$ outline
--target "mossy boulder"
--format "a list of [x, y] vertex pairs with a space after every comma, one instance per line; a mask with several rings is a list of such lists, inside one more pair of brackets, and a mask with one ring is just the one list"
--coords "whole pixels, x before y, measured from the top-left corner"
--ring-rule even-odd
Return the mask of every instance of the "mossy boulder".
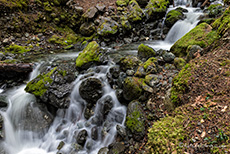
[[22, 54], [26, 52], [29, 52], [31, 49], [30, 48], [26, 46], [22, 46], [14, 44], [10, 45], [10, 46], [5, 48], [5, 51], [10, 53], [17, 54]]
[[122, 58], [121, 58], [119, 62], [117, 63], [119, 64], [122, 71], [125, 71], [129, 69], [134, 70], [136, 70], [139, 65], [141, 62], [136, 56], [126, 56]]
[[191, 75], [191, 70], [194, 66], [193, 65], [188, 63], [188, 65], [187, 63], [179, 73], [178, 75], [174, 77], [171, 91], [171, 98], [173, 104], [174, 102], [175, 106], [177, 106], [181, 105], [180, 97], [184, 94], [188, 92], [189, 88], [188, 81], [190, 77], [192, 74]]
[[142, 83], [144, 82], [143, 79], [135, 77], [128, 77], [124, 80], [123, 87], [123, 96], [126, 100], [131, 101], [140, 97], [142, 93]]
[[145, 15], [143, 11], [135, 0], [131, 0], [129, 3], [128, 10], [129, 8], [128, 20], [133, 23], [133, 22], [137, 22], [143, 20], [144, 15]]
[[138, 57], [141, 59], [147, 60], [148, 58], [156, 56], [156, 53], [154, 49], [146, 45], [142, 44], [138, 46]]
[[154, 74], [158, 72], [158, 68], [157, 63], [158, 65], [157, 59], [154, 57], [149, 58], [144, 64], [143, 62], [143, 66], [145, 70], [146, 74]]
[[147, 17], [149, 21], [154, 21], [160, 19], [161, 19], [165, 16], [167, 9], [167, 8], [169, 5], [169, 1], [167, 0], [150, 0], [148, 3], [148, 4], [145, 9], [147, 10], [146, 12], [148, 16]]
[[225, 34], [225, 32], [227, 32], [230, 28], [230, 9], [228, 8], [227, 8], [222, 16], [215, 21], [212, 25], [214, 29], [217, 29], [218, 34], [221, 35]]
[[129, 103], [127, 110], [126, 122], [126, 126], [128, 129], [132, 134], [135, 140], [139, 141], [144, 138], [145, 132], [145, 125], [146, 119], [143, 111], [141, 107], [139, 102], [137, 101], [133, 101]]
[[76, 67], [79, 69], [85, 69], [89, 67], [93, 64], [95, 63], [99, 63], [100, 61], [101, 52], [100, 51], [100, 47], [96, 41], [91, 41], [93, 42], [90, 42], [78, 56], [76, 60]]
[[179, 58], [177, 56], [174, 60], [174, 64], [177, 69], [181, 69], [185, 66], [186, 62], [183, 58]]
[[119, 24], [115, 21], [110, 18], [105, 18], [105, 16], [102, 20], [102, 21], [98, 27], [97, 32], [98, 35], [102, 37], [110, 37], [114, 35], [118, 32]]
[[187, 136], [183, 126], [183, 121], [186, 119], [182, 116], [184, 115], [178, 115], [174, 117], [170, 116], [164, 118], [158, 121], [153, 123], [152, 127], [148, 130], [148, 139], [147, 146], [149, 150], [150, 153], [182, 153], [180, 145], [186, 137]]
[[80, 28], [80, 33], [84, 36], [90, 36], [96, 31], [95, 24], [92, 22], [86, 22], [82, 24]]
[[182, 11], [175, 10], [171, 10], [171, 12], [170, 10], [166, 16], [165, 25], [170, 28], [171, 27], [179, 20], [186, 18], [185, 17], [185, 16]]
[[198, 45], [203, 48], [204, 48], [210, 45], [219, 38], [219, 36], [216, 31], [213, 31], [211, 26], [206, 23], [201, 23], [201, 24], [197, 26], [185, 35], [180, 39], [171, 47], [170, 51], [173, 53], [178, 57], [183, 57], [187, 55], [187, 47], [190, 45]]
[[128, 5], [129, 1], [130, 0], [117, 0], [116, 3], [116, 5], [121, 7], [126, 6]]

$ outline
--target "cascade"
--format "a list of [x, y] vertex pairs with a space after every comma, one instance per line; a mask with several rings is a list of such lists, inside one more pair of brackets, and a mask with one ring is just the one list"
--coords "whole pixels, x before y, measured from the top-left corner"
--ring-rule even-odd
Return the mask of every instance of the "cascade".
[[[58, 152], [57, 148], [62, 141], [66, 143], [60, 151], [64, 153], [71, 153], [73, 150], [73, 143], [76, 139], [76, 134], [80, 133], [84, 130], [89, 134], [82, 150], [77, 153], [82, 154], [96, 154], [100, 148], [107, 146], [113, 142], [116, 134], [116, 126], [119, 125], [124, 127], [126, 112], [126, 107], [119, 102], [114, 91], [110, 86], [107, 80], [107, 71], [115, 64], [111, 63], [105, 66], [98, 66], [94, 68], [92, 72], [78, 75], [77, 79], [73, 83], [74, 87], [71, 96], [70, 105], [68, 109], [59, 109], [50, 128], [41, 132], [37, 132], [32, 130], [24, 130], [23, 127], [17, 125], [23, 117], [22, 114], [27, 106], [37, 102], [34, 96], [25, 92], [24, 89], [27, 85], [23, 85], [15, 88], [7, 92], [9, 103], [7, 111], [1, 111], [1, 113], [4, 118], [4, 127], [6, 131], [4, 142], [2, 144], [9, 154], [55, 154]], [[167, 35], [164, 41], [156, 41], [150, 42], [147, 44], [156, 50], [161, 49], [169, 50], [172, 45], [180, 38], [197, 25], [199, 16], [203, 13], [194, 8], [187, 7], [188, 13], [186, 13], [186, 20], [181, 20], [176, 22]], [[84, 116], [86, 101], [79, 95], [79, 88], [82, 82], [89, 78], [95, 78], [101, 81], [103, 85], [103, 95], [97, 102], [94, 111], [94, 115], [87, 120]], [[107, 98], [110, 97], [113, 105], [111, 110], [101, 124], [97, 124], [93, 122], [96, 119], [101, 116], [101, 102]], [[106, 131], [104, 136], [100, 133], [98, 133], [98, 139], [94, 140], [91, 136], [91, 131], [95, 126], [98, 132]], [[39, 74], [39, 70], [44, 64], [40, 63], [31, 74], [30, 80], [34, 79]], [[177, 0], [179, 1], [175, 1], [175, 5], [183, 7], [192, 2]], [[57, 58], [66, 58], [65, 55], [58, 55]], [[76, 57], [78, 53], [76, 54], [70, 54], [69, 57]], [[113, 118], [119, 114], [119, 119]], [[177, 7], [172, 7], [168, 9], [174, 9]], [[3, 89], [0, 89], [0, 93], [2, 93]]]

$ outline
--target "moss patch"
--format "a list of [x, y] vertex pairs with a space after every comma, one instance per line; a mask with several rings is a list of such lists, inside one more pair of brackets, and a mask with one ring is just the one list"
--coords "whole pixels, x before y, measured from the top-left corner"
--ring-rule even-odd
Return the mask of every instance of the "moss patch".
[[131, 0], [129, 3], [129, 8], [130, 12], [129, 13], [128, 18], [130, 22], [134, 22], [141, 21], [144, 16], [144, 12], [143, 11], [140, 7], [138, 3], [134, 0]]
[[47, 90], [47, 85], [50, 85], [53, 81], [53, 79], [51, 77], [54, 72], [57, 69], [56, 68], [52, 69], [49, 73], [45, 74], [41, 74], [39, 75], [33, 80], [28, 83], [25, 89], [25, 91], [33, 94], [36, 96], [41, 97]]
[[76, 67], [79, 68], [88, 63], [93, 62], [97, 62], [101, 61], [99, 59], [100, 55], [101, 55], [99, 51], [100, 51], [100, 48], [98, 44], [96, 43], [98, 42], [93, 41], [89, 43], [79, 55], [76, 60]]
[[143, 44], [142, 44], [138, 46], [138, 57], [142, 58], [140, 59], [144, 58], [148, 59], [148, 58], [156, 56], [156, 53], [153, 48], [150, 47]]
[[203, 48], [204, 48], [210, 45], [216, 40], [219, 38], [219, 37], [216, 31], [212, 31], [212, 27], [206, 23], [203, 23], [197, 26], [180, 39], [171, 47], [170, 51], [176, 55], [178, 57], [182, 57], [187, 55], [186, 50], [189, 45], [198, 45]]
[[13, 45], [13, 44], [9, 46], [10, 47], [5, 48], [6, 52], [9, 52], [15, 54], [21, 54], [27, 52], [31, 50], [29, 47], [25, 46]]
[[173, 26], [178, 20], [183, 19], [183, 17], [184, 17], [182, 12], [177, 10], [173, 10], [169, 11], [166, 17], [165, 24], [169, 27]]
[[149, 20], [150, 19], [156, 20], [158, 19], [162, 19], [160, 18], [164, 17], [165, 14], [167, 10], [168, 4], [169, 6], [169, 1], [167, 0], [150, 0], [147, 6], [146, 7], [147, 12]]

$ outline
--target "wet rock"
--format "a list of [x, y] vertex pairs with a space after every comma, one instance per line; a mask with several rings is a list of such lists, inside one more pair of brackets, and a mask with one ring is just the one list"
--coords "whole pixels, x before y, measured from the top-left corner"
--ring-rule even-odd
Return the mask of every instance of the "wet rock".
[[119, 66], [114, 66], [110, 68], [109, 71], [109, 72], [112, 76], [112, 78], [117, 79], [119, 76], [120, 70]]
[[100, 25], [98, 26], [97, 33], [99, 35], [102, 37], [107, 37], [107, 38], [112, 36], [116, 34], [118, 31], [118, 25], [119, 27], [118, 23], [110, 18], [102, 17]]
[[104, 147], [100, 149], [98, 153], [99, 154], [108, 154], [109, 150], [107, 147]]
[[158, 72], [158, 60], [154, 57], [152, 57], [148, 59], [143, 65], [143, 66], [145, 70], [146, 74], [154, 74]]
[[130, 38], [124, 38], [124, 42], [127, 44], [128, 44], [132, 43], [132, 39]]
[[183, 58], [179, 58], [177, 56], [174, 60], [174, 66], [178, 69], [182, 69], [183, 67], [184, 65], [185, 67], [186, 62]]
[[22, 128], [26, 130], [32, 131], [31, 130], [38, 132], [43, 132], [43, 131], [48, 129], [53, 121], [54, 118], [47, 109], [45, 105], [44, 104], [40, 104], [33, 102], [32, 102], [26, 106], [26, 111], [22, 113], [22, 118], [19, 120], [18, 125]]
[[3, 94], [0, 94], [0, 108], [5, 107], [7, 107], [8, 103], [7, 98], [7, 96]]
[[138, 58], [139, 58], [144, 61], [150, 58], [151, 57], [157, 56], [156, 55], [156, 53], [153, 48], [150, 47], [146, 45], [142, 44], [138, 46]]
[[126, 129], [120, 125], [117, 125], [116, 128], [118, 134], [122, 139], [126, 139], [127, 137]]
[[169, 11], [166, 17], [165, 23], [167, 27], [171, 28], [178, 20], [182, 20], [185, 19], [185, 16], [182, 11], [176, 10], [173, 10]]
[[139, 141], [144, 137], [145, 133], [145, 123], [146, 119], [143, 111], [141, 107], [139, 102], [137, 101], [133, 101], [129, 103], [127, 110], [126, 122], [126, 126], [131, 133], [134, 139], [138, 141]]
[[133, 56], [128, 56], [121, 58], [119, 62], [118, 63], [120, 66], [121, 70], [125, 71], [129, 69], [134, 70], [136, 70], [139, 65], [141, 62], [137, 57]]
[[99, 11], [103, 13], [104, 11], [105, 13], [106, 6], [103, 4], [100, 3], [96, 5], [96, 7]]
[[195, 58], [195, 57], [203, 54], [203, 48], [199, 47], [201, 46], [195, 45], [190, 45], [187, 50], [186, 52], [188, 53], [186, 57], [186, 61], [189, 62], [190, 60]]
[[113, 100], [111, 96], [107, 96], [99, 102], [101, 103], [99, 104], [103, 104], [101, 105], [103, 106], [101, 111], [102, 111], [104, 117], [106, 117], [110, 111], [113, 107], [113, 103], [114, 105]]
[[124, 82], [123, 87], [123, 96], [126, 100], [130, 101], [136, 99], [141, 96], [142, 92], [142, 88], [141, 85], [142, 81], [138, 78], [134, 77], [127, 77]]
[[3, 127], [4, 123], [4, 120], [1, 114], [0, 115], [0, 139], [3, 139], [4, 137], [4, 131]]
[[144, 15], [145, 15], [143, 10], [142, 10], [137, 2], [133, 0], [134, 1], [130, 1], [128, 6], [129, 12], [128, 16], [128, 20], [133, 23], [138, 22], [142, 20], [143, 20]]
[[156, 85], [158, 85], [160, 81], [158, 78], [158, 75], [152, 74], [150, 74], [145, 77], [145, 81], [148, 85], [152, 87], [156, 87]]
[[88, 104], [86, 105], [90, 108], [92, 108], [95, 103], [102, 97], [103, 92], [102, 88], [102, 84], [100, 80], [96, 78], [89, 78], [85, 80], [81, 83], [81, 84], [79, 88], [79, 92], [82, 98], [86, 100]]
[[123, 154], [125, 150], [125, 145], [124, 144], [120, 142], [115, 142], [117, 143], [113, 143], [109, 145], [109, 150], [108, 154]]
[[163, 54], [163, 58], [165, 62], [169, 62], [167, 63], [173, 62], [173, 60], [174, 60], [176, 56], [172, 53], [170, 52], [165, 52], [167, 53]]
[[88, 9], [82, 16], [83, 17], [86, 19], [90, 19], [94, 18], [98, 11], [96, 7], [92, 7]]
[[92, 128], [91, 131], [91, 137], [93, 140], [97, 140], [98, 138], [98, 128], [96, 126]]
[[92, 22], [86, 22], [82, 24], [80, 28], [80, 33], [84, 36], [90, 36], [94, 33], [96, 29], [95, 28], [95, 24]]
[[143, 66], [139, 66], [135, 74], [136, 77], [144, 77], [146, 74], [145, 70]]
[[87, 131], [85, 130], [81, 130], [78, 134], [76, 138], [77, 143], [83, 146], [84, 146], [85, 143], [87, 139], [88, 135]]

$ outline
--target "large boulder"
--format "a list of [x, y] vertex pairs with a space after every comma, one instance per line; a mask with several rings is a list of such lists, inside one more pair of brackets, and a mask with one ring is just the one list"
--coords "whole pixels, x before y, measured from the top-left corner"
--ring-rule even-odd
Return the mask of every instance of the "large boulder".
[[93, 107], [93, 106], [98, 100], [99, 99], [101, 98], [103, 93], [102, 86], [103, 86], [100, 80], [96, 78], [89, 78], [85, 80], [81, 83], [81, 84], [79, 88], [79, 92], [82, 98], [86, 100], [88, 104], [86, 105], [90, 108]]
[[136, 56], [126, 56], [122, 58], [121, 58], [119, 62], [117, 63], [119, 64], [122, 71], [125, 71], [129, 69], [133, 70], [137, 69], [137, 68], [141, 62]]
[[129, 9], [128, 21], [129, 20], [131, 22], [137, 22], [142, 20], [144, 16], [144, 12], [143, 11], [135, 0], [131, 0], [129, 3], [128, 9]]
[[100, 59], [101, 54], [100, 49], [100, 48], [97, 42], [93, 41], [91, 42], [90, 42], [78, 56], [76, 60], [76, 65], [77, 69], [86, 69], [90, 67], [92, 65], [96, 63], [96, 64], [101, 62]]
[[167, 0], [150, 0], [148, 3], [148, 4], [145, 9], [147, 10], [147, 19], [150, 21], [154, 21], [160, 19], [162, 19], [165, 15], [167, 10], [168, 4], [169, 6], [169, 1]]
[[185, 18], [185, 16], [182, 11], [176, 10], [171, 10], [171, 12], [170, 10], [166, 16], [165, 25], [170, 28], [179, 20], [181, 20]]
[[109, 37], [114, 35], [118, 32], [119, 24], [115, 21], [110, 18], [104, 17], [102, 17], [100, 25], [98, 26], [97, 33], [99, 35], [102, 37]]
[[142, 89], [142, 84], [144, 81], [139, 78], [135, 77], [127, 77], [124, 82], [123, 87], [123, 96], [126, 100], [130, 101], [138, 98], [141, 96], [143, 90]]
[[131, 102], [130, 102], [127, 109], [126, 124], [127, 129], [131, 132], [135, 140], [139, 141], [144, 138], [145, 132], [145, 125], [146, 119], [144, 113], [144, 112], [141, 107], [139, 102], [137, 101], [133, 101]]
[[212, 31], [212, 27], [206, 23], [203, 23], [197, 26], [185, 35], [180, 39], [171, 47], [170, 51], [176, 55], [178, 57], [183, 57], [187, 55], [187, 52], [186, 52], [189, 45], [198, 45], [203, 48], [204, 48], [210, 45], [216, 40], [218, 39], [218, 35], [216, 31]]
[[138, 46], [138, 57], [142, 60], [147, 60], [148, 58], [156, 56], [156, 53], [154, 49], [146, 45], [142, 44]]
[[53, 69], [47, 72], [45, 72], [39, 75], [28, 83], [25, 89], [26, 92], [33, 94], [38, 98], [42, 100], [42, 102], [49, 106], [50, 105], [51, 105], [57, 108], [66, 108], [69, 106], [70, 100], [70, 94], [72, 90], [73, 86], [70, 84], [74, 81], [75, 77], [74, 71], [75, 72], [76, 71], [74, 66], [75, 65], [70, 63], [68, 64], [62, 64], [61, 66], [53, 68]]
[[95, 25], [93, 22], [86, 22], [82, 24], [80, 28], [80, 33], [84, 36], [88, 36], [92, 35], [95, 31], [96, 30]]

